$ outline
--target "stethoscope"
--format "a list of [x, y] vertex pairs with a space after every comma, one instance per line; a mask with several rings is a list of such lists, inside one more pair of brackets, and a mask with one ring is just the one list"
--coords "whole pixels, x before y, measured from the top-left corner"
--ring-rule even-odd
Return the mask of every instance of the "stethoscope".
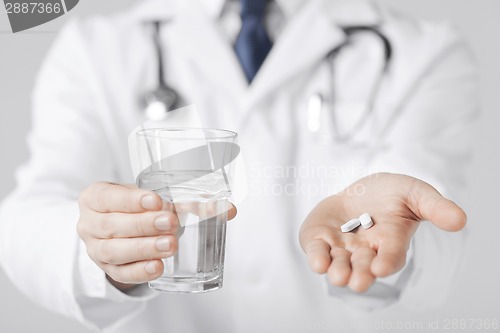
[[[348, 142], [365, 123], [373, 111], [375, 102], [379, 93], [383, 78], [389, 68], [392, 57], [392, 48], [388, 38], [381, 33], [377, 26], [351, 26], [342, 28], [346, 36], [346, 41], [329, 52], [326, 57], [330, 73], [330, 84], [331, 88], [328, 96], [318, 93], [312, 94], [309, 99], [308, 106], [308, 128], [310, 132], [315, 133], [319, 131], [321, 126], [321, 121], [323, 112], [328, 112], [332, 121], [334, 140], [338, 142]], [[353, 35], [361, 32], [368, 32], [379, 38], [382, 43], [384, 50], [384, 62], [381, 72], [376, 81], [368, 99], [367, 106], [364, 112], [355, 125], [347, 133], [341, 133], [338, 124], [338, 117], [335, 106], [335, 100], [334, 63], [336, 57], [342, 49], [350, 43]], [[162, 47], [160, 39], [160, 33], [162, 22], [154, 21], [152, 23], [154, 30], [153, 39], [156, 51], [158, 66], [158, 80], [157, 87], [144, 95], [143, 99], [146, 118], [150, 120], [161, 120], [165, 118], [169, 112], [174, 110], [179, 107], [179, 95], [174, 88], [171, 87], [166, 83], [165, 78]]]
[[[326, 57], [327, 63], [329, 67], [329, 81], [330, 87], [328, 96], [318, 92], [311, 95], [308, 101], [308, 112], [307, 117], [308, 121], [307, 125], [309, 132], [315, 134], [320, 132], [324, 119], [323, 115], [328, 113], [328, 119], [332, 130], [328, 132], [330, 136], [325, 138], [328, 141], [332, 139], [338, 143], [344, 143], [350, 141], [353, 137], [363, 126], [367, 121], [373, 112], [375, 102], [379, 94], [384, 76], [388, 71], [392, 57], [392, 47], [387, 37], [382, 34], [377, 26], [353, 26], [342, 28], [346, 36], [346, 41], [329, 52]], [[363, 32], [368, 32], [379, 38], [382, 43], [384, 50], [384, 62], [380, 74], [376, 79], [375, 83], [370, 93], [364, 110], [356, 123], [351, 127], [349, 131], [342, 133], [339, 124], [337, 111], [335, 105], [334, 60], [342, 49], [350, 43], [354, 34]]]
[[153, 40], [155, 48], [158, 66], [157, 87], [154, 89], [144, 94], [142, 103], [144, 108], [145, 117], [149, 120], [154, 120], [156, 121], [164, 119], [169, 112], [178, 108], [179, 100], [179, 95], [176, 90], [167, 84], [165, 80], [165, 70], [162, 45], [160, 35], [161, 27], [164, 22], [158, 21], [152, 21], [153, 31]]

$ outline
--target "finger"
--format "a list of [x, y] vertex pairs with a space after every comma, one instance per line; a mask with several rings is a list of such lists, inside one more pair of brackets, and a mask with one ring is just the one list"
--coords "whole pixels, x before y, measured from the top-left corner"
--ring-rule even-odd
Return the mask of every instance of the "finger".
[[374, 275], [378, 277], [384, 277], [395, 273], [404, 267], [406, 260], [407, 246], [407, 242], [397, 241], [385, 241], [379, 245], [376, 257], [373, 260], [371, 266], [371, 270]]
[[140, 261], [118, 266], [109, 264], [101, 264], [100, 267], [115, 281], [126, 284], [138, 284], [148, 282], [160, 277], [163, 271], [163, 262], [160, 260], [151, 260], [147, 261]]
[[230, 207], [228, 213], [228, 220], [231, 220], [235, 218], [237, 214], [237, 210], [236, 206], [234, 206], [231, 202]]
[[415, 180], [415, 181], [408, 195], [408, 204], [410, 208], [420, 219], [429, 221], [441, 229], [448, 231], [459, 231], [465, 226], [467, 217], [464, 211], [452, 201], [445, 198], [432, 186], [420, 180]]
[[309, 265], [313, 271], [317, 273], [322, 274], [326, 272], [331, 262], [330, 249], [330, 245], [322, 239], [314, 239], [308, 243], [305, 247], [305, 251], [307, 256]]
[[156, 194], [145, 190], [124, 186], [116, 184], [100, 182], [93, 185], [86, 189], [80, 196], [80, 203], [92, 210], [103, 213], [115, 212], [132, 213], [139, 213], [147, 211], [153, 211], [162, 209], [162, 202], [160, 197]]
[[120, 238], [101, 240], [95, 240], [89, 244], [87, 248], [94, 253], [89, 253], [90, 256], [101, 262], [114, 265], [120, 265], [138, 261], [166, 258], [172, 256], [177, 250], [177, 239], [173, 236], [162, 236], [159, 237], [125, 238]]
[[337, 286], [342, 287], [346, 286], [349, 280], [351, 273], [351, 253], [343, 248], [334, 248], [331, 252], [332, 261], [328, 269], [327, 273], [328, 279], [330, 283]]
[[149, 212], [132, 214], [118, 213], [96, 214], [97, 221], [89, 231], [94, 237], [102, 239], [121, 238], [132, 238], [150, 236], [156, 236], [164, 234], [174, 234], [179, 225], [178, 219], [176, 215], [170, 212], [161, 211], [159, 212]]
[[363, 292], [367, 290], [374, 282], [375, 278], [371, 271], [370, 267], [373, 259], [376, 255], [374, 250], [370, 248], [366, 247], [367, 248], [359, 248], [353, 251], [351, 258], [351, 262], [352, 272], [348, 284], [351, 289], [357, 292]]

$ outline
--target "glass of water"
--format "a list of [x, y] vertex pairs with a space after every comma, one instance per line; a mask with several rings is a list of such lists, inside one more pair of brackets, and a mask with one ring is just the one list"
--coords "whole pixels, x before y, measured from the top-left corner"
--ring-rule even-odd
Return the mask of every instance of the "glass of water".
[[229, 186], [233, 162], [239, 152], [236, 133], [227, 130], [211, 129], [178, 128], [174, 129], [147, 129], [138, 131], [136, 135], [136, 149], [141, 171], [137, 178], [138, 187], [156, 192], [164, 201], [164, 209], [172, 211], [177, 215], [180, 225], [177, 232], [178, 242], [178, 251], [173, 257], [163, 259], [164, 271], [161, 277], [149, 283], [150, 288], [162, 291], [193, 293], [215, 290], [222, 287], [223, 279], [226, 227], [228, 211], [231, 207], [229, 200], [231, 191]]

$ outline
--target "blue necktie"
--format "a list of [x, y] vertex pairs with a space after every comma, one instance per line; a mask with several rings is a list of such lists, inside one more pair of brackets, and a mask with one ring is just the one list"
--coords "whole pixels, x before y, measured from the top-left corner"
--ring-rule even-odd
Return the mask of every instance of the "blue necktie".
[[252, 81], [260, 67], [264, 61], [272, 46], [272, 44], [264, 28], [263, 21], [266, 0], [241, 0], [241, 9], [242, 27], [235, 44], [235, 50], [248, 82]]

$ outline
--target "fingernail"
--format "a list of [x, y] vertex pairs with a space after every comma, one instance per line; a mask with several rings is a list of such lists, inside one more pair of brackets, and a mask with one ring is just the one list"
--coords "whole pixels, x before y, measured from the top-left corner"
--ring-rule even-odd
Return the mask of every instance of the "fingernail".
[[172, 228], [169, 217], [167, 215], [163, 215], [157, 218], [156, 218], [154, 222], [155, 226], [158, 230], [167, 231], [171, 230]]
[[154, 261], [150, 261], [145, 264], [145, 271], [150, 274], [155, 274], [157, 271], [156, 263]]
[[157, 203], [155, 198], [153, 195], [149, 194], [142, 196], [141, 203], [143, 208], [148, 210], [152, 210], [156, 208], [157, 207]]
[[165, 252], [169, 251], [171, 246], [171, 242], [169, 238], [167, 237], [162, 237], [157, 240], [155, 245], [159, 251]]

